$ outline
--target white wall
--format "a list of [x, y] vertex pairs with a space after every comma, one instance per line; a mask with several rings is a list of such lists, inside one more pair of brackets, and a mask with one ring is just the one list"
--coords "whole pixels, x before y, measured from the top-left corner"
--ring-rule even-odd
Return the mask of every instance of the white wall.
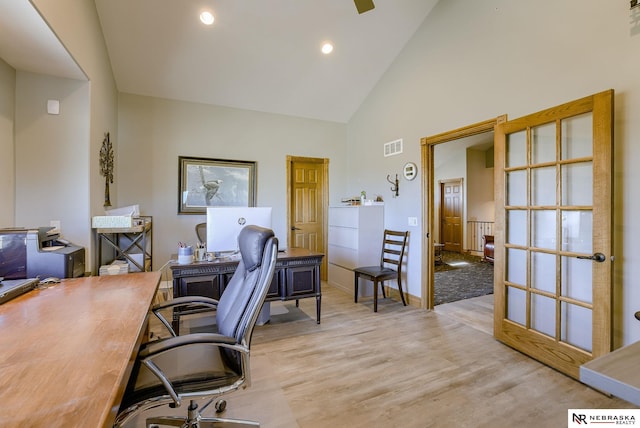
[[[434, 242], [442, 242], [440, 226], [441, 219], [440, 214], [441, 207], [440, 200], [440, 182], [444, 180], [462, 179], [462, 197], [465, 202], [468, 196], [467, 188], [468, 184], [467, 171], [467, 160], [465, 150], [455, 150], [455, 147], [461, 146], [461, 142], [456, 141], [446, 145], [439, 145], [435, 147], [434, 154], [434, 218], [435, 229], [433, 232]], [[463, 204], [463, 209], [461, 221], [465, 224], [465, 215], [468, 204]], [[464, 245], [464, 234], [463, 237], [463, 248], [467, 248]], [[421, 295], [418, 290], [416, 295]]]
[[[94, 0], [31, 0], [60, 39], [63, 44], [85, 73], [90, 81], [89, 106], [89, 134], [85, 142], [89, 150], [87, 160], [90, 170], [85, 179], [89, 182], [88, 191], [83, 197], [91, 215], [99, 215], [103, 213], [104, 191], [104, 179], [99, 172], [99, 153], [105, 132], [109, 132], [113, 135], [117, 135], [117, 90], [99, 20]], [[117, 193], [114, 188], [111, 201], [117, 200]], [[89, 223], [87, 226], [87, 235], [91, 232]], [[112, 140], [115, 144], [117, 149], [117, 141]]]
[[468, 180], [466, 188], [467, 192], [467, 220], [486, 221], [494, 221], [495, 208], [494, 203], [494, 167], [486, 167], [486, 151], [467, 149], [466, 153], [467, 157], [467, 174]]
[[[640, 122], [635, 120], [640, 112], [640, 38], [639, 11], [630, 11], [628, 1], [604, 2], [600, 0], [541, 0], [534, 3], [509, 0], [486, 0], [479, 2], [449, 0], [439, 2], [351, 121], [348, 132], [348, 157], [349, 184], [352, 194], [363, 188], [388, 194], [384, 180], [384, 173], [398, 171], [406, 161], [420, 161], [419, 139], [505, 114], [514, 118], [611, 88], [616, 89], [615, 128], [615, 289], [615, 346], [640, 340], [640, 324], [632, 316], [640, 308], [640, 290], [635, 279], [640, 275], [640, 254], [635, 248], [640, 232], [640, 202], [638, 185], [640, 170], [636, 166], [640, 161]], [[422, 201], [418, 179], [411, 183], [402, 182], [400, 197], [385, 206], [385, 222], [406, 225], [407, 215], [420, 216]], [[412, 228], [408, 276], [409, 292], [420, 295], [421, 227]], [[382, 158], [381, 143], [400, 137], [404, 138], [405, 154], [392, 158]]]
[[[11, 146], [6, 153], [11, 154], [15, 143], [15, 219], [13, 215], [13, 198], [0, 211], [0, 226], [48, 226], [50, 220], [60, 220], [63, 236], [75, 243], [85, 247], [88, 269], [92, 263], [93, 236], [90, 224], [91, 215], [101, 214], [104, 197], [104, 178], [99, 175], [99, 152], [104, 132], [117, 133], [117, 93], [94, 2], [90, 0], [62, 0], [54, 2], [43, 0], [31, 1], [88, 77], [89, 81], [78, 81], [18, 71], [15, 86], [15, 100], [11, 94], [3, 95], [1, 101], [4, 115], [4, 103], [15, 104], [15, 135], [9, 144], [7, 131], [2, 131], [2, 144]], [[60, 99], [61, 111], [60, 116], [51, 116], [46, 113], [46, 99]], [[2, 193], [12, 192], [13, 181], [3, 181]], [[2, 85], [4, 90], [7, 73], [2, 66]], [[8, 166], [2, 173], [13, 175], [13, 170]]]
[[[482, 249], [484, 245], [483, 234], [491, 234], [492, 225], [486, 225], [491, 229], [479, 228], [480, 224], [468, 223], [472, 221], [485, 222], [494, 222], [495, 218], [494, 183], [494, 167], [487, 167], [487, 151], [482, 150], [466, 149], [467, 169], [466, 194], [466, 216], [464, 236], [465, 238], [465, 244], [464, 248], [468, 250], [476, 251], [475, 255], [481, 255]], [[489, 155], [493, 156], [493, 150], [491, 150]]]
[[346, 125], [342, 124], [200, 104], [126, 94], [120, 94], [118, 112], [119, 127], [117, 160], [119, 173], [116, 182], [120, 206], [139, 204], [142, 214], [153, 216], [154, 243], [153, 266], [158, 269], [175, 254], [178, 241], [195, 243], [195, 224], [205, 221], [205, 215], [178, 215], [178, 156], [257, 161], [257, 206], [273, 206], [273, 228], [277, 236], [286, 243], [287, 232], [286, 227], [286, 155], [329, 158], [329, 192], [335, 203], [345, 192], [345, 159]]
[[15, 180], [14, 173], [15, 169], [14, 138], [15, 96], [15, 87], [16, 73], [14, 69], [0, 58], [0, 154], [0, 202], [0, 228], [10, 227], [14, 225], [15, 205]]
[[[87, 202], [89, 167], [89, 147], [87, 142], [89, 137], [89, 82], [60, 78], [18, 71], [16, 82], [15, 158], [16, 162], [16, 227], [32, 227], [49, 226], [51, 219], [60, 221], [64, 237], [81, 246], [90, 247], [88, 218], [89, 214]], [[60, 115], [51, 115], [46, 112], [48, 99], [60, 100]]]

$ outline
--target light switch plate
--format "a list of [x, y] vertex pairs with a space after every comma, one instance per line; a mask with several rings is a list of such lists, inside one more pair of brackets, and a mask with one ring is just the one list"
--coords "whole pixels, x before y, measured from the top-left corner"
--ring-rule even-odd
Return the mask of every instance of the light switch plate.
[[48, 114], [57, 115], [59, 114], [59, 100], [55, 100], [51, 99], [47, 101], [47, 110]]

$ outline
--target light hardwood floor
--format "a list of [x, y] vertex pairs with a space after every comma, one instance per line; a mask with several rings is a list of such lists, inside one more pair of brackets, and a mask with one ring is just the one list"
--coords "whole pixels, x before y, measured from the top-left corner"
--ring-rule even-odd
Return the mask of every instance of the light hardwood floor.
[[[455, 427], [567, 427], [567, 410], [585, 408], [635, 408], [627, 402], [606, 396], [533, 360], [495, 340], [491, 335], [492, 295], [439, 306], [432, 312], [404, 306], [396, 301], [380, 300], [378, 313], [372, 313], [372, 301], [365, 299], [354, 305], [352, 296], [323, 283], [322, 324], [315, 323], [315, 300], [301, 300], [299, 309], [294, 302], [272, 303], [271, 323], [255, 329], [252, 347], [252, 387], [227, 395], [228, 408], [224, 417], [258, 420], [264, 428]], [[176, 413], [165, 408], [153, 413], [165, 414]], [[140, 421], [134, 426], [145, 426]]]

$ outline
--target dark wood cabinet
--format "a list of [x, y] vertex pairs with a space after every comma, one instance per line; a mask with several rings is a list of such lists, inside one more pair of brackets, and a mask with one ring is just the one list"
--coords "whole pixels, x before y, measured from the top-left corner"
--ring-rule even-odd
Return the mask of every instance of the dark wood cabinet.
[[285, 285], [286, 289], [284, 294], [290, 298], [297, 298], [312, 297], [315, 293], [318, 286], [317, 282], [315, 279], [315, 272], [307, 266], [301, 266], [297, 267], [291, 267], [286, 269], [286, 278]]
[[175, 292], [176, 285], [174, 285], [174, 296], [179, 295], [183, 296], [192, 295], [197, 295], [204, 296], [218, 300], [222, 294], [224, 288], [228, 281], [225, 275], [204, 275], [202, 276], [197, 276], [180, 278], [177, 282], [178, 293]]
[[267, 293], [266, 300], [268, 301], [277, 299], [283, 294], [282, 289], [284, 285], [285, 281], [284, 277], [285, 273], [285, 270], [278, 267], [274, 273], [274, 276], [269, 289]]
[[[320, 265], [324, 255], [304, 249], [296, 248], [291, 248], [284, 252], [279, 252], [273, 279], [267, 294], [266, 301], [283, 300], [281, 301], [294, 300], [315, 297], [317, 323], [320, 324], [321, 302]], [[201, 295], [216, 299], [221, 297], [238, 264], [238, 260], [199, 261], [183, 265], [175, 263], [170, 265], [173, 278], [173, 296], [178, 297], [192, 295]], [[174, 318], [174, 326], [178, 320]]]

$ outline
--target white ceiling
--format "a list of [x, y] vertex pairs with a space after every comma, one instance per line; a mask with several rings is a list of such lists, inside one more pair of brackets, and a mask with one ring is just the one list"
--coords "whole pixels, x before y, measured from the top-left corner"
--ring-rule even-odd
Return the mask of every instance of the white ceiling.
[[[359, 16], [352, 0], [95, 0], [118, 88], [124, 92], [341, 122], [347, 122], [423, 21], [438, 0], [375, 0], [376, 8]], [[212, 27], [206, 27], [200, 23], [198, 16], [202, 8], [213, 10], [216, 20]], [[330, 56], [321, 55], [320, 47], [324, 40], [331, 40], [336, 47]]]
[[17, 70], [46, 74], [58, 77], [86, 80], [86, 76], [47, 24], [28, 0], [0, 0], [0, 58]]
[[[118, 90], [123, 92], [340, 122], [348, 121], [426, 17], [438, 0], [375, 0], [375, 9], [359, 15], [352, 0], [95, 0]], [[86, 79], [85, 75], [44, 20], [28, 0], [0, 0], [0, 57], [16, 69], [76, 79]], [[197, 18], [203, 8], [211, 9], [216, 18], [214, 25], [206, 28]], [[328, 40], [335, 45], [334, 52], [327, 56], [320, 53], [321, 44]]]

